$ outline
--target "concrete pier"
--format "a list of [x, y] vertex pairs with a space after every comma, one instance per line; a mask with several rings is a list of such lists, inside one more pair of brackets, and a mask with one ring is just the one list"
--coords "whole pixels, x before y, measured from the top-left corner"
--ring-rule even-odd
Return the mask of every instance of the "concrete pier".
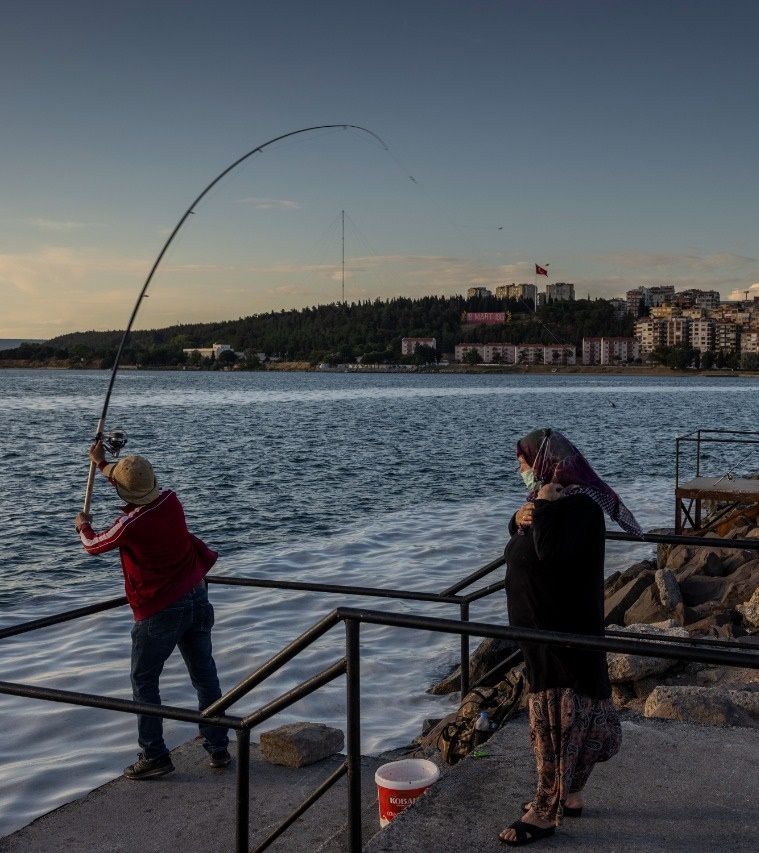
[[[537, 849], [611, 853], [651, 853], [731, 850], [740, 853], [756, 851], [759, 835], [759, 730], [744, 728], [721, 728], [623, 715], [623, 751], [609, 763], [598, 766], [586, 790], [583, 816], [565, 820], [554, 836], [537, 843]], [[235, 768], [211, 771], [199, 742], [191, 742], [174, 751], [175, 772], [158, 780], [137, 782], [119, 778], [0, 840], [1, 853], [97, 853], [159, 853], [227, 853], [234, 849]], [[534, 769], [525, 714], [518, 715], [486, 744], [487, 758], [468, 757], [453, 768], [445, 768], [441, 777], [412, 807], [379, 830], [374, 770], [387, 759], [367, 758], [362, 762], [364, 844], [367, 853], [456, 853], [507, 849], [498, 839], [498, 831], [520, 816], [520, 803], [530, 797], [534, 783]], [[251, 748], [251, 850], [339, 764], [340, 756], [304, 768], [294, 769], [269, 765]], [[345, 778], [269, 848], [273, 851], [345, 851], [346, 787]]]

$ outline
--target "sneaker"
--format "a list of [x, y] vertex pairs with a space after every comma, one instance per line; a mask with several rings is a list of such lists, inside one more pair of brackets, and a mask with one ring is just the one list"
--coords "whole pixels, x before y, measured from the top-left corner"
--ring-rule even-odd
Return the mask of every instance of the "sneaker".
[[139, 753], [138, 761], [124, 769], [124, 776], [129, 779], [136, 780], [155, 778], [165, 775], [174, 771], [174, 766], [168, 753], [166, 753], [154, 759], [146, 759], [143, 753]]
[[212, 768], [220, 768], [228, 766], [232, 760], [230, 753], [226, 749], [222, 749], [211, 752], [209, 763]]

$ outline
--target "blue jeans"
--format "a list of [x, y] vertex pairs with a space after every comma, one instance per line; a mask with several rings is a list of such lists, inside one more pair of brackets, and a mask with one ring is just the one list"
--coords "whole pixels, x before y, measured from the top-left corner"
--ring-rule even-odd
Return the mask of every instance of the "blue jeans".
[[[219, 698], [221, 693], [216, 667], [212, 654], [211, 631], [214, 621], [214, 613], [203, 581], [168, 607], [145, 619], [135, 622], [131, 632], [132, 640], [131, 677], [134, 701], [160, 705], [159, 678], [166, 661], [178, 645], [198, 697], [198, 710], [203, 710]], [[138, 715], [138, 741], [145, 758], [151, 760], [168, 753], [163, 737], [163, 720], [159, 717]], [[203, 745], [208, 752], [224, 749], [228, 746], [227, 728], [200, 724], [199, 729], [205, 739]]]

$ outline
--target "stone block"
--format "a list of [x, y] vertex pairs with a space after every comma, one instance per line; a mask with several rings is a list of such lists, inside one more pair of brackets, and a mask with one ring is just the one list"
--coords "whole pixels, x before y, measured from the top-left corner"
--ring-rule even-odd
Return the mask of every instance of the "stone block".
[[319, 723], [300, 722], [281, 726], [260, 734], [260, 751], [263, 758], [272, 764], [293, 767], [302, 767], [319, 761], [341, 751], [344, 745], [344, 735], [342, 731]]
[[696, 549], [692, 559], [686, 563], [679, 566], [675, 566], [670, 563], [667, 567], [675, 570], [678, 581], [682, 580], [693, 575], [706, 575], [712, 577], [718, 577], [722, 575], [723, 571], [721, 556], [718, 549], [701, 547]]
[[[607, 658], [609, 677], [613, 684], [638, 681], [667, 672], [678, 664], [676, 660], [621, 653], [608, 653]], [[629, 625], [624, 630], [631, 633], [650, 634], [660, 637], [674, 636], [685, 637], [689, 636], [687, 631], [681, 627], [669, 628], [661, 628], [646, 624]]]
[[723, 559], [723, 576], [728, 576], [732, 574], [741, 567], [751, 562], [755, 562], [755, 554], [747, 550], [735, 550], [730, 551], [725, 548], [725, 555]]
[[624, 625], [639, 623], [653, 623], [665, 620], [671, 615], [669, 609], [661, 604], [656, 584], [652, 583], [627, 610], [624, 617]]
[[759, 723], [746, 711], [733, 701], [733, 691], [727, 691], [716, 688], [685, 686], [659, 686], [651, 692], [645, 703], [644, 716], [649, 717], [697, 722], [705, 725], [759, 727]]
[[688, 564], [692, 558], [694, 553], [694, 549], [685, 545], [678, 545], [670, 550], [666, 558], [666, 562], [665, 566], [659, 566], [674, 569], [679, 569]]
[[726, 691], [729, 699], [759, 722], [759, 692], [755, 690], [741, 690], [731, 689]]
[[605, 625], [613, 624], [620, 625], [624, 623], [625, 614], [630, 606], [635, 602], [652, 582], [654, 576], [651, 571], [644, 571], [605, 599]]
[[694, 607], [709, 601], [719, 600], [723, 594], [725, 583], [723, 579], [719, 577], [706, 577], [698, 575], [693, 576], [679, 582], [683, 600], [687, 606]]
[[759, 589], [756, 589], [750, 599], [743, 604], [737, 605], [736, 610], [742, 614], [747, 625], [753, 628], [759, 629]]
[[655, 581], [659, 594], [660, 600], [663, 606], [673, 609], [684, 602], [679, 587], [677, 580], [673, 571], [668, 568], [663, 570], [657, 570], [655, 574]]

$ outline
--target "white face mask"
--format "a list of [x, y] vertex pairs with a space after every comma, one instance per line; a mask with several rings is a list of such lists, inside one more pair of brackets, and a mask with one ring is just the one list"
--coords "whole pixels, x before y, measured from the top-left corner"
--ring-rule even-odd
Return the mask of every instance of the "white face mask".
[[540, 487], [540, 482], [535, 475], [534, 471], [532, 469], [528, 469], [520, 472], [520, 474], [529, 493], [535, 491]]

